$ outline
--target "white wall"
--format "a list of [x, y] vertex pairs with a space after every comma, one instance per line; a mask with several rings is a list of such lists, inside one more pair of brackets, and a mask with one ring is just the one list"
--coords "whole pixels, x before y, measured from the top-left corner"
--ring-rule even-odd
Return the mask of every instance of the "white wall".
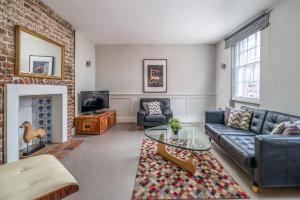
[[[225, 43], [226, 42], [220, 42], [220, 43], [216, 45], [216, 92], [217, 96], [216, 101], [216, 108], [224, 108], [230, 104], [231, 92], [231, 53], [230, 49], [224, 49]], [[223, 70], [221, 67], [221, 63], [225, 64], [226, 66]]]
[[[300, 108], [299, 104], [300, 94], [299, 89], [300, 84], [299, 80], [300, 70], [300, 25], [299, 21], [300, 17], [300, 1], [296, 0], [284, 0], [286, 1], [281, 1], [273, 7], [270, 18], [270, 26], [262, 31], [261, 42], [261, 94], [260, 107], [271, 110], [283, 112], [300, 116]], [[226, 85], [230, 86], [230, 70], [229, 66], [225, 71], [218, 70], [221, 61], [230, 64], [230, 50], [224, 50], [224, 41], [218, 43], [216, 64], [217, 70], [217, 83], [216, 88], [217, 94], [217, 107], [222, 107], [230, 101], [230, 90], [224, 90], [223, 86]]]
[[[135, 121], [138, 108], [139, 98], [146, 97], [167, 97], [171, 98], [171, 105], [176, 117], [178, 117], [184, 121], [202, 121], [205, 109], [215, 108], [215, 45], [96, 45], [96, 89], [110, 89], [111, 97], [110, 107], [117, 110], [118, 121]], [[167, 58], [168, 62], [167, 77], [168, 93], [163, 94], [143, 94], [143, 67], [142, 63], [143, 59], [149, 59], [153, 58]]]
[[[78, 114], [80, 109], [79, 106], [79, 95], [80, 91], [90, 90], [94, 90], [95, 88], [95, 45], [82, 36], [82, 34], [78, 31], [76, 31], [75, 36], [75, 106], [75, 111], [76, 115]], [[91, 61], [91, 66], [87, 68], [86, 63], [87, 61]]]

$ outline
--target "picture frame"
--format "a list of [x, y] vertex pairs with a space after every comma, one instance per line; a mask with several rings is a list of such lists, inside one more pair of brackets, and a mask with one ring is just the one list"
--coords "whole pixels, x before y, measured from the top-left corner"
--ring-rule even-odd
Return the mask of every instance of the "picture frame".
[[36, 74], [46, 75], [50, 76], [53, 75], [53, 69], [54, 57], [50, 56], [44, 56], [30, 55], [29, 58], [29, 72]]
[[[15, 42], [16, 40], [15, 49], [15, 75], [22, 77], [34, 77], [52, 79], [57, 79], [64, 80], [65, 51], [65, 46], [39, 33], [25, 27], [17, 24], [15, 27]], [[47, 69], [48, 73], [32, 73], [30, 70], [30, 55], [53, 57], [52, 66], [52, 70], [48, 70]]]
[[146, 93], [167, 93], [167, 59], [144, 59], [143, 62], [143, 92]]

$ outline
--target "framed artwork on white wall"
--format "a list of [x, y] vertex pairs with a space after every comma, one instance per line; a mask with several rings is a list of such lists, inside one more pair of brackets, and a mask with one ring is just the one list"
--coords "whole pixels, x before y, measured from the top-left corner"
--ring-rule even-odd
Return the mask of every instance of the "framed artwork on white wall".
[[143, 85], [144, 85], [143, 89], [144, 93], [166, 93], [167, 91], [167, 59], [144, 59], [143, 62]]

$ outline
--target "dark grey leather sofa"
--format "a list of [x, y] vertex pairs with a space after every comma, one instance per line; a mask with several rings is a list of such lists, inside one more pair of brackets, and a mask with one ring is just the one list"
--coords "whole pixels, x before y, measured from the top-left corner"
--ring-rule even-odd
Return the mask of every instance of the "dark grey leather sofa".
[[[170, 108], [170, 99], [168, 98], [141, 98], [140, 101], [140, 107], [137, 113], [137, 125], [140, 126], [144, 126], [145, 128], [150, 127], [158, 126], [167, 124], [168, 120], [173, 117], [173, 113], [171, 109]], [[161, 103], [162, 115], [147, 115], [143, 105], [144, 102], [151, 102], [153, 101], [157, 101]]]
[[294, 122], [300, 119], [300, 117], [293, 116], [276, 112], [250, 108], [246, 107], [242, 107], [242, 108], [253, 112], [250, 127], [250, 131], [246, 131], [227, 127], [224, 123], [224, 111], [207, 111], [205, 114], [205, 128], [206, 134], [228, 154], [230, 158], [242, 168], [253, 180], [253, 191], [258, 191], [258, 187], [285, 187], [300, 186], [300, 136], [295, 133], [295, 135], [270, 135], [271, 131], [280, 123], [286, 121]]

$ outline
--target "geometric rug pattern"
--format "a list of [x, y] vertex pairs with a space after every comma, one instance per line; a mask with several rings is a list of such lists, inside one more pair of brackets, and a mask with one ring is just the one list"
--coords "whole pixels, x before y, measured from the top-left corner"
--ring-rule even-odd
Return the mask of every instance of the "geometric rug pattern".
[[[164, 159], [161, 156], [157, 155], [157, 142], [149, 139], [144, 139], [141, 150], [134, 188], [132, 196], [132, 200], [149, 199], [149, 200], [160, 199], [245, 199], [249, 198], [248, 196], [238, 183], [232, 178], [220, 163], [209, 151], [199, 152], [193, 152], [194, 163], [196, 167], [196, 171], [194, 174], [182, 169], [171, 162]], [[188, 155], [187, 151], [172, 147], [167, 147], [166, 150], [173, 155], [177, 155], [181, 160], [186, 155]]]

